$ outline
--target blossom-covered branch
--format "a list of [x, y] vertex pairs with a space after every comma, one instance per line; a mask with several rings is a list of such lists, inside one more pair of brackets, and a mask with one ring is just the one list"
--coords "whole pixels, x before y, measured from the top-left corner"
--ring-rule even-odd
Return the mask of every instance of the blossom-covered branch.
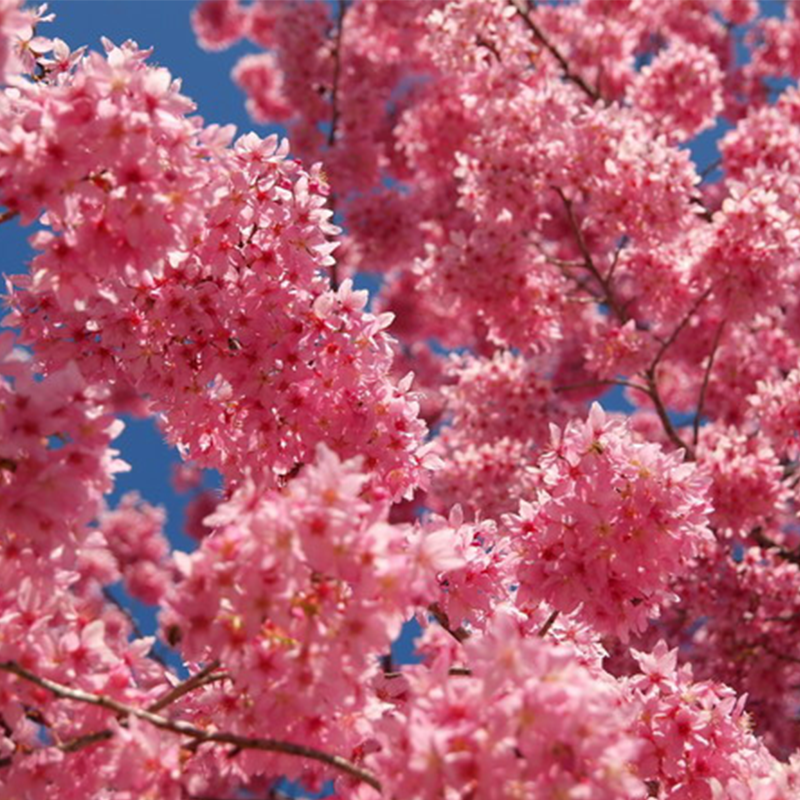
[[[112, 712], [120, 719], [135, 717], [156, 727], [191, 739], [197, 744], [211, 743], [232, 745], [239, 750], [257, 750], [279, 753], [311, 759], [327, 765], [380, 791], [381, 785], [374, 775], [341, 757], [289, 742], [277, 740], [243, 736], [221, 731], [205, 730], [180, 720], [168, 719], [149, 710], [132, 707], [107, 697], [69, 687], [36, 675], [13, 661], [0, 662], [0, 670], [7, 672], [50, 692], [59, 698], [96, 706]], [[110, 738], [112, 732], [98, 731], [83, 741], [82, 746]], [[73, 745], [70, 750], [78, 749]]]

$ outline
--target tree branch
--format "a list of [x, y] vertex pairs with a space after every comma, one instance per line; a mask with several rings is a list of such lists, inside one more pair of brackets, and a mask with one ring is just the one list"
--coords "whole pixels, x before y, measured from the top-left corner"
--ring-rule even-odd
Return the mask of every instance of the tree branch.
[[[193, 739], [195, 747], [205, 743], [228, 744], [238, 750], [257, 750], [307, 758], [327, 765], [380, 791], [382, 785], [374, 774], [341, 757], [312, 748], [276, 739], [250, 737], [219, 731], [215, 732], [204, 730], [184, 721], [170, 720], [146, 710], [133, 707], [104, 696], [69, 687], [39, 676], [12, 661], [0, 662], [0, 670], [7, 672], [49, 691], [57, 697], [100, 707], [112, 712], [122, 719], [133, 717], [140, 719], [160, 729]], [[94, 742], [113, 736], [112, 731], [99, 731], [92, 735]], [[84, 737], [84, 742], [88, 742], [88, 737]]]
[[469, 638], [470, 634], [462, 625], [456, 629], [452, 629], [448, 616], [444, 610], [440, 607], [438, 603], [433, 603], [427, 608], [439, 624], [458, 642], [462, 642]]
[[709, 356], [702, 383], [698, 400], [698, 404], [693, 423], [693, 444], [696, 448], [699, 438], [700, 422], [702, 415], [708, 386], [713, 365], [725, 323], [724, 318], [718, 326]]
[[[342, 49], [342, 42], [345, 16], [348, 7], [347, 0], [337, 0], [337, 20], [335, 33], [333, 54], [334, 62], [334, 68], [331, 91], [331, 119], [327, 142], [328, 148], [335, 146], [340, 116], [339, 96], [341, 73]], [[331, 267], [331, 287], [335, 292], [339, 287], [338, 262], [334, 261]], [[330, 206], [335, 215], [336, 208], [335, 195], [330, 194]]]
[[645, 376], [648, 386], [648, 395], [652, 401], [666, 434], [676, 447], [684, 450], [686, 460], [693, 461], [696, 459], [695, 453], [692, 447], [685, 442], [678, 434], [671, 421], [658, 389], [655, 371], [652, 367], [645, 372]]
[[701, 182], [706, 180], [709, 176], [711, 174], [722, 165], [722, 158], [717, 158], [706, 166], [699, 174], [701, 178]]
[[593, 101], [601, 100], [601, 95], [597, 89], [592, 87], [579, 75], [572, 70], [568, 62], [555, 45], [552, 44], [538, 25], [532, 18], [527, 10], [520, 4], [519, 0], [509, 0], [509, 4], [513, 7], [518, 15], [534, 36], [555, 59], [561, 68], [563, 77], [577, 86]]
[[643, 385], [623, 379], [597, 379], [576, 383], [553, 387], [553, 392], [564, 392], [606, 385], [623, 387], [633, 389], [641, 392], [645, 394], [649, 394], [649, 390], [648, 386]]
[[544, 638], [550, 630], [556, 621], [559, 615], [559, 610], [554, 610], [542, 626], [537, 633], [537, 637]]
[[221, 662], [215, 660], [194, 675], [186, 679], [171, 689], [162, 697], [147, 707], [148, 712], [156, 713], [196, 689], [209, 683], [225, 679], [228, 674], [222, 673], [214, 674]]
[[[661, 358], [702, 302], [712, 292], [711, 286], [698, 300], [669, 338], [661, 347], [649, 368], [645, 371], [644, 376], [647, 384], [644, 390], [652, 401], [667, 436], [678, 448], [683, 449], [687, 460], [696, 460], [693, 448], [681, 439], [674, 427], [658, 390], [656, 368]], [[630, 319], [624, 307], [620, 306], [614, 295], [610, 281], [602, 276], [596, 266], [574, 213], [573, 204], [558, 186], [550, 187], [558, 194], [566, 210], [570, 226], [584, 260], [584, 265], [600, 286], [604, 294], [604, 302], [623, 325]], [[641, 389], [635, 383], [632, 388]]]
[[[448, 671], [448, 676], [470, 676], [473, 674], [471, 669], [466, 667], [450, 667]], [[403, 671], [394, 671], [383, 673], [383, 677], [387, 679], [397, 679], [403, 677]]]
[[551, 188], [557, 193], [562, 202], [567, 213], [569, 224], [584, 261], [583, 265], [590, 273], [600, 286], [604, 294], [604, 301], [622, 324], [626, 323], [629, 319], [628, 315], [624, 308], [620, 306], [613, 293], [610, 282], [604, 278], [596, 266], [574, 213], [573, 204], [564, 194], [560, 187], [552, 186]]
[[800, 565], [800, 553], [787, 549], [764, 534], [762, 526], [757, 526], [750, 531], [750, 535], [757, 545], [765, 549], [774, 550], [779, 557], [788, 562], [793, 564]]
[[627, 236], [623, 236], [618, 245], [613, 255], [611, 264], [605, 277], [605, 281], [610, 284], [612, 278], [617, 267], [621, 253], [628, 243], [628, 239]]
[[659, 350], [650, 365], [650, 370], [655, 370], [668, 349], [675, 341], [705, 300], [707, 299], [713, 290], [714, 286], [710, 286], [706, 291], [702, 293], [689, 310], [667, 339], [663, 341]]
[[334, 37], [334, 48], [333, 52], [334, 62], [334, 69], [331, 93], [331, 123], [327, 141], [328, 147], [332, 147], [335, 143], [340, 114], [339, 103], [339, 87], [341, 72], [341, 58], [343, 27], [347, 6], [346, 0], [337, 0], [337, 25]]
[[18, 216], [19, 212], [14, 210], [8, 209], [0, 214], [0, 224], [4, 223]]

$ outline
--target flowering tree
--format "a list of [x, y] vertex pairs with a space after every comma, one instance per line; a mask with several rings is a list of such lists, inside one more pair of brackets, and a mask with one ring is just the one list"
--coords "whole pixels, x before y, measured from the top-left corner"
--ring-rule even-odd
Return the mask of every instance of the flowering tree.
[[[29, 272], [8, 281], [6, 325], [0, 343], [0, 800], [227, 800], [274, 797], [284, 775], [315, 791], [332, 779], [339, 798], [403, 800], [797, 800], [800, 792], [800, 591], [800, 527], [797, 520], [800, 417], [800, 119], [800, 8], [790, 3], [783, 18], [759, 18], [754, 0], [586, 0], [573, 4], [510, 0], [338, 0], [334, 3], [203, 0], [192, 19], [201, 46], [213, 51], [247, 37], [264, 51], [244, 57], [233, 72], [255, 120], [285, 122], [292, 144], [203, 123], [171, 75], [130, 42], [95, 53], [44, 37], [45, 12], [0, 0], [0, 221], [37, 226]], [[124, 464], [114, 446], [123, 415], [154, 416], [186, 462], [175, 477], [178, 492], [196, 485], [204, 467], [220, 472], [223, 492], [200, 495], [186, 523], [199, 544], [192, 554], [173, 551], [163, 532], [164, 513], [131, 494], [111, 508], [104, 499]], [[182, 661], [182, 672], [164, 664], [107, 591], [120, 579], [130, 596], [159, 609], [159, 637]], [[419, 622], [418, 665], [396, 665], [388, 654], [405, 620]], [[715, 164], [695, 165], [688, 145], [726, 119]], [[351, 281], [358, 271], [381, 274], [373, 307]], [[603, 411], [596, 400], [621, 386], [629, 413]]]

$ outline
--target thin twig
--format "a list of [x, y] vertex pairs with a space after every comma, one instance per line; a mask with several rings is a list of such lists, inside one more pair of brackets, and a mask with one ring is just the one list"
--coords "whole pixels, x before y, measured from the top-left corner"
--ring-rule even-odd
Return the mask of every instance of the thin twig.
[[347, 9], [347, 0], [337, 0], [337, 25], [334, 37], [334, 69], [331, 96], [331, 123], [327, 143], [330, 148], [335, 144], [338, 124], [340, 116], [339, 99], [338, 95], [341, 71], [341, 59], [342, 41], [344, 20]]
[[103, 741], [107, 741], [113, 738], [113, 731], [107, 729], [81, 736], [58, 745], [58, 749], [66, 753], [76, 752], [92, 744], [98, 743]]
[[623, 325], [629, 318], [624, 308], [620, 306], [613, 293], [610, 282], [605, 279], [597, 268], [574, 213], [573, 205], [560, 188], [556, 186], [550, 187], [557, 193], [561, 200], [567, 213], [569, 224], [584, 261], [584, 266], [591, 274], [599, 284], [604, 294], [604, 301]]
[[712, 173], [718, 168], [722, 165], [722, 158], [717, 158], [709, 164], [699, 173], [702, 181], [703, 181]]
[[[665, 432], [670, 440], [679, 448], [685, 450], [685, 458], [690, 461], [695, 461], [695, 455], [693, 447], [687, 444], [678, 434], [673, 425], [659, 392], [657, 381], [657, 368], [664, 355], [684, 329], [705, 300], [709, 297], [715, 287], [711, 286], [698, 297], [686, 314], [667, 339], [662, 342], [660, 347], [644, 374], [648, 388], [648, 394], [654, 405]], [[696, 445], [696, 439], [693, 440]]]
[[559, 615], [559, 610], [554, 610], [550, 615], [546, 621], [537, 633], [537, 637], [544, 638], [550, 630], [556, 621]]
[[614, 253], [610, 267], [605, 277], [606, 284], [609, 284], [613, 276], [618, 264], [620, 256], [622, 251], [628, 243], [628, 239], [627, 236], [623, 236], [620, 241]]
[[452, 629], [448, 616], [444, 610], [440, 607], [438, 603], [433, 603], [427, 608], [439, 624], [458, 642], [462, 642], [469, 638], [470, 634], [462, 625], [456, 629]]
[[689, 310], [667, 339], [663, 341], [660, 348], [651, 362], [649, 369], [654, 371], [668, 349], [675, 341], [702, 304], [709, 296], [713, 290], [712, 286], [702, 293]]
[[[374, 774], [341, 757], [312, 748], [276, 739], [249, 737], [221, 731], [207, 731], [181, 720], [170, 720], [144, 709], [136, 708], [104, 696], [69, 687], [37, 675], [13, 661], [0, 662], [0, 669], [49, 691], [58, 698], [76, 701], [106, 709], [123, 719], [134, 716], [160, 729], [193, 739], [194, 747], [204, 743], [231, 744], [237, 751], [252, 750], [281, 753], [310, 759], [327, 765], [381, 791], [381, 783]], [[108, 735], [103, 731], [94, 734], [98, 737]]]
[[597, 89], [592, 87], [578, 74], [573, 72], [568, 62], [556, 46], [552, 44], [536, 22], [531, 17], [527, 10], [520, 5], [516, 0], [508, 0], [510, 4], [534, 36], [555, 59], [561, 68], [564, 78], [578, 86], [593, 102], [602, 98]]
[[[473, 674], [471, 669], [466, 667], [451, 667], [448, 671], [448, 676], [470, 676]], [[405, 674], [401, 671], [394, 671], [383, 673], [383, 677], [387, 679], [399, 679]]]
[[774, 550], [779, 557], [790, 563], [800, 565], [800, 552], [787, 549], [767, 536], [763, 531], [762, 526], [757, 526], [750, 531], [750, 536], [755, 542], [758, 545], [764, 549]]
[[546, 261], [551, 264], [560, 268], [581, 268], [585, 266], [585, 262], [582, 260], [571, 260], [561, 259], [545, 254], [544, 256]]
[[[334, 38], [334, 69], [331, 93], [331, 119], [327, 142], [329, 149], [335, 145], [340, 118], [339, 91], [340, 87], [342, 52], [342, 42], [345, 16], [348, 7], [347, 0], [337, 0], [337, 23]], [[331, 288], [336, 292], [339, 287], [338, 262], [334, 261], [331, 267]], [[330, 199], [330, 208], [336, 213], [335, 195], [331, 194]]]
[[713, 365], [725, 323], [724, 318], [718, 326], [709, 356], [702, 383], [699, 395], [698, 404], [693, 423], [693, 444], [696, 448], [699, 438], [700, 422], [703, 412], [707, 390]]
[[684, 458], [689, 461], [694, 461], [696, 457], [693, 448], [680, 437], [674, 427], [658, 390], [656, 374], [654, 369], [650, 368], [645, 372], [645, 376], [648, 386], [648, 395], [653, 403], [666, 434], [676, 447], [684, 450]]
[[576, 383], [553, 387], [553, 392], [564, 392], [602, 386], [616, 386], [633, 389], [648, 394], [650, 389], [647, 386], [623, 379], [597, 379]]
[[156, 713], [196, 689], [211, 682], [215, 682], [226, 678], [228, 674], [222, 673], [214, 674], [221, 662], [215, 660], [194, 675], [186, 679], [171, 689], [162, 697], [147, 707], [148, 712]]
[[0, 224], [4, 223], [18, 216], [19, 212], [15, 210], [8, 209], [0, 214]]
[[499, 64], [503, 61], [500, 53], [495, 45], [491, 41], [486, 39], [480, 35], [475, 36], [475, 42], [478, 47], [482, 47], [488, 50], [494, 57]]
[[[330, 273], [330, 278], [331, 288], [334, 292], [338, 291], [340, 285], [339, 274], [339, 264], [335, 257], [332, 266], [331, 264]], [[336, 215], [336, 195], [332, 192], [329, 196], [329, 207]], [[294, 475], [289, 476], [294, 478]]]
[[688, 201], [700, 207], [700, 210], [696, 213], [708, 222], [713, 222], [713, 213], [700, 197], [693, 197]]
[[125, 616], [132, 628], [134, 635], [139, 639], [146, 638], [137, 621], [130, 610], [122, 604], [122, 602], [112, 594], [109, 588], [104, 586], [102, 589], [102, 593], [105, 599], [119, 610]]

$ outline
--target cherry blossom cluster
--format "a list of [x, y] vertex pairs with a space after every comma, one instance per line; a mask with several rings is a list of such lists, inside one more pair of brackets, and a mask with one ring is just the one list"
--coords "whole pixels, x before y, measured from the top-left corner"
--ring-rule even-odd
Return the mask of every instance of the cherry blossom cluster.
[[391, 343], [383, 332], [392, 317], [365, 314], [366, 295], [344, 282], [336, 293], [329, 291], [322, 270], [332, 265], [331, 211], [325, 209], [325, 185], [317, 166], [309, 173], [287, 156], [287, 144], [247, 134], [230, 149], [232, 130], [202, 126], [166, 70], [146, 66], [144, 53], [128, 43], [120, 49], [109, 44], [106, 58], [93, 53], [50, 82], [28, 84], [3, 97], [4, 136], [0, 137], [0, 200], [27, 219], [47, 205], [50, 229], [36, 235], [32, 274], [15, 280], [12, 321], [48, 368], [76, 359], [88, 380], [110, 386], [113, 410], [163, 414], [168, 437], [189, 457], [237, 478], [246, 467], [266, 467], [279, 477], [301, 467], [321, 440], [348, 456], [362, 453], [383, 483], [400, 495], [422, 477], [422, 425], [409, 383], [390, 381]]
[[[794, 800], [800, 792], [798, 396], [800, 369], [800, 92], [785, 81], [800, 78], [800, 17], [792, 4], [781, 18], [763, 17], [755, 0], [528, 2], [524, 0], [200, 1], [190, 16], [201, 47], [211, 51], [250, 41], [232, 75], [255, 122], [285, 124], [291, 141], [205, 124], [175, 79], [132, 41], [92, 53], [43, 36], [47, 12], [0, 0], [0, 223], [36, 225], [29, 271], [8, 280], [6, 324], [18, 330], [0, 336], [0, 797], [185, 800], [273, 796], [283, 776], [349, 800], [540, 798], [567, 800]], [[154, 418], [185, 460], [173, 477], [177, 493], [193, 492], [183, 526], [196, 542], [193, 553], [172, 552], [164, 512], [136, 493], [108, 499], [122, 462], [112, 447], [124, 414]], [[397, 662], [395, 640], [412, 618], [422, 628], [414, 666]], [[157, 607], [159, 642], [140, 636], [130, 599]], [[699, 163], [703, 132], [717, 137], [720, 159]], [[380, 276], [373, 301], [353, 283], [358, 271]], [[595, 401], [625, 397], [629, 415], [605, 413]], [[201, 488], [207, 467], [221, 475], [218, 492]]]
[[209, 521], [216, 529], [192, 556], [183, 555], [176, 562], [182, 576], [165, 602], [161, 626], [190, 662], [217, 659], [232, 671], [235, 687], [249, 698], [253, 719], [268, 719], [274, 733], [343, 750], [354, 746], [338, 716], [355, 713], [364, 702], [364, 679], [376, 669], [375, 653], [387, 652], [406, 617], [438, 598], [437, 573], [462, 566], [463, 560], [449, 540], [449, 529], [421, 531], [387, 524], [387, 499], [369, 495], [367, 479], [358, 462], [341, 462], [333, 452], [321, 448], [314, 465], [308, 467], [281, 492], [266, 492], [254, 482], [244, 483], [231, 500], [219, 506]]
[[794, 627], [798, 612], [800, 573], [798, 566], [761, 547], [749, 545], [738, 558], [733, 558], [723, 546], [706, 550], [694, 574], [683, 579], [677, 589], [696, 617], [688, 628], [675, 624], [675, 618], [680, 612], [677, 606], [666, 613], [665, 623], [671, 638], [684, 654], [691, 654], [691, 664], [696, 675], [704, 680], [723, 682], [747, 698], [755, 730], [774, 751], [785, 757], [797, 748], [798, 738], [794, 717], [798, 703], [797, 683], [799, 660]]
[[777, 453], [784, 455], [795, 461], [798, 454], [798, 436], [800, 432], [800, 406], [798, 402], [799, 395], [797, 388], [800, 383], [800, 372], [794, 369], [782, 380], [766, 380], [759, 383], [756, 391], [750, 397], [751, 408], [761, 431], [768, 439]]
[[165, 516], [163, 509], [156, 508], [141, 500], [136, 492], [125, 494], [117, 507], [100, 514], [99, 527], [107, 543], [108, 548], [115, 558], [126, 589], [129, 595], [147, 604], [157, 605], [170, 581], [167, 559], [170, 547], [163, 531]]
[[377, 741], [368, 748], [376, 751], [369, 759], [384, 768], [395, 796], [421, 798], [437, 796], [506, 798], [513, 797], [669, 798], [720, 797], [781, 799], [791, 797], [800, 780], [797, 761], [787, 767], [773, 758], [748, 728], [742, 704], [733, 691], [717, 684], [693, 682], [690, 668], [677, 669], [677, 651], [668, 651], [663, 642], [651, 653], [634, 653], [640, 665], [632, 677], [618, 682], [596, 666], [580, 664], [575, 645], [526, 636], [525, 618], [501, 609], [481, 640], [468, 640], [463, 647], [463, 660], [470, 668], [454, 667], [449, 649], [441, 648], [431, 666], [406, 669], [407, 688], [392, 698], [377, 729]]
[[122, 430], [122, 423], [104, 412], [103, 394], [86, 383], [74, 362], [40, 380], [21, 351], [14, 351], [14, 335], [7, 331], [0, 337], [0, 508], [2, 546], [16, 551], [30, 547], [45, 554], [59, 545], [76, 544], [82, 539], [84, 526], [92, 520], [101, 508], [103, 495], [111, 489], [113, 474], [127, 468], [109, 444]]
[[636, 716], [623, 688], [607, 675], [591, 671], [576, 662], [573, 648], [521, 635], [519, 620], [509, 611], [498, 613], [490, 629], [478, 640], [467, 640], [463, 651], [471, 675], [447, 676], [452, 664], [443, 650], [431, 666], [405, 669], [408, 682], [408, 698], [389, 711], [377, 727], [378, 752], [372, 758], [386, 776], [392, 796], [422, 798], [437, 796], [503, 798], [516, 797], [545, 798], [557, 795], [599, 798], [646, 798], [648, 789], [632, 768], [642, 744], [630, 733]]
[[745, 535], [756, 526], [771, 526], [779, 519], [790, 496], [790, 489], [783, 483], [784, 469], [775, 453], [763, 436], [757, 435], [746, 436], [735, 429], [726, 431], [713, 424], [703, 428], [698, 449], [698, 461], [703, 471], [710, 477], [711, 501], [713, 506], [712, 523], [718, 530]]
[[472, 514], [497, 519], [503, 513], [515, 510], [520, 500], [535, 491], [536, 482], [533, 468], [536, 449], [548, 439], [547, 424], [561, 419], [566, 410], [556, 399], [550, 382], [542, 379], [535, 363], [506, 351], [495, 354], [492, 358], [454, 357], [447, 368], [445, 382], [440, 391], [448, 424], [436, 442], [443, 464], [433, 477], [428, 503], [442, 513], [458, 503]]
[[4, 85], [12, 78], [20, 73], [26, 65], [26, 61], [34, 57], [34, 51], [41, 43], [34, 40], [35, 26], [42, 12], [37, 13], [31, 9], [22, 8], [20, 3], [15, 0], [4, 0], [0, 5], [0, 85]]
[[682, 463], [678, 454], [666, 455], [658, 445], [636, 442], [624, 422], [607, 417], [596, 404], [586, 422], [570, 422], [563, 431], [554, 427], [551, 444], [540, 460], [540, 487], [536, 497], [521, 502], [518, 514], [509, 515], [503, 523], [520, 554], [519, 591], [522, 596], [547, 601], [557, 610], [569, 613], [580, 607], [580, 616], [601, 631], [623, 636], [646, 627], [648, 618], [657, 616], [659, 605], [670, 598], [669, 579], [686, 571], [703, 543], [709, 539], [707, 485], [692, 465]]
[[[56, 547], [45, 556], [18, 540], [3, 543], [0, 561], [0, 664], [16, 664], [42, 678], [67, 684], [74, 690], [101, 694], [115, 701], [145, 706], [171, 689], [164, 667], [150, 656], [153, 639], [132, 638], [134, 632], [128, 615], [106, 600], [102, 590], [120, 577], [112, 549], [99, 530], [86, 531], [79, 551], [70, 547]], [[151, 761], [159, 739], [150, 730], [136, 736], [129, 728], [118, 727], [115, 736], [103, 735], [97, 741], [92, 735], [114, 724], [114, 714], [99, 708], [60, 699], [40, 687], [0, 670], [0, 765], [3, 791], [10, 796], [52, 798], [69, 796], [98, 797], [110, 787], [118, 787], [120, 799], [135, 772], [139, 788], [145, 793], [162, 782], [160, 761]], [[163, 744], [163, 762], [178, 758], [177, 742]], [[128, 748], [135, 739], [146, 740], [149, 754], [138, 755]], [[162, 796], [180, 797], [174, 788]], [[3, 511], [3, 527], [12, 522]], [[89, 748], [93, 741], [107, 742]], [[61, 502], [62, 514], [69, 505]]]
[[693, 680], [691, 667], [677, 667], [677, 650], [670, 651], [661, 641], [650, 654], [633, 652], [641, 672], [629, 681], [639, 710], [639, 718], [634, 730], [646, 743], [640, 755], [640, 770], [656, 788], [658, 796], [674, 800], [691, 797], [769, 798], [775, 800], [791, 797], [798, 785], [797, 764], [788, 768], [772, 757], [762, 743], [750, 732], [748, 718], [743, 714], [744, 697], [737, 697], [733, 690], [716, 681], [698, 682]]
[[686, 141], [714, 125], [716, 119], [723, 109], [723, 74], [719, 67], [715, 54], [707, 48], [676, 39], [657, 55], [649, 66], [642, 69], [630, 90], [632, 104], [650, 117], [655, 130], [661, 129], [669, 137], [679, 141]]

